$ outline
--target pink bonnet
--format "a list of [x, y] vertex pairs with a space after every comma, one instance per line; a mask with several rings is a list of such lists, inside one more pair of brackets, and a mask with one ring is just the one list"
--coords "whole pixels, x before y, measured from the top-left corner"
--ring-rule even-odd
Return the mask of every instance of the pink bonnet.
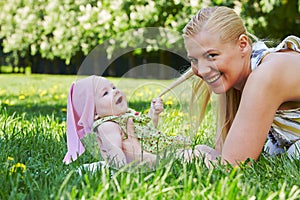
[[67, 164], [75, 160], [83, 153], [85, 149], [82, 144], [80, 140], [82, 138], [88, 133], [92, 132], [92, 126], [94, 119], [95, 112], [94, 97], [94, 80], [99, 77], [94, 75], [83, 79], [79, 80], [72, 84], [69, 94], [68, 98], [67, 111], [67, 145], [68, 151], [64, 158], [63, 162]]

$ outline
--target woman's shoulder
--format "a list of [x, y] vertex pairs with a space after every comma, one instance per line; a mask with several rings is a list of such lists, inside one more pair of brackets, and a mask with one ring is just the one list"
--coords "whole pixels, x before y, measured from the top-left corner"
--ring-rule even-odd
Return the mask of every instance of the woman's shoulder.
[[293, 80], [294, 78], [297, 82], [299, 81], [300, 67], [300, 53], [298, 53], [294, 51], [288, 50], [283, 50], [285, 51], [281, 51], [270, 53], [267, 55], [265, 57], [262, 61], [257, 70], [253, 71], [253, 75], [254, 75], [258, 76], [263, 75], [267, 80], [269, 77], [270, 81], [282, 81], [281, 84], [288, 83], [288, 82]]
[[264, 90], [268, 90], [274, 87], [278, 89], [285, 84], [284, 80], [285, 78], [284, 67], [283, 63], [285, 63], [283, 59], [282, 61], [282, 56], [277, 53], [268, 53], [263, 59], [256, 69], [251, 72], [246, 82], [246, 84], [244, 89], [249, 89], [253, 88], [255, 90], [260, 89], [260, 91]]
[[256, 69], [261, 66], [262, 62], [265, 65], [272, 65], [273, 67], [270, 71], [273, 71], [274, 67], [284, 67], [284, 65], [288, 65], [292, 67], [297, 65], [298, 66], [299, 66], [300, 58], [300, 38], [295, 36], [291, 35], [282, 40], [282, 42], [275, 47], [271, 48], [268, 48], [264, 42], [260, 41], [253, 43], [252, 47], [251, 64], [251, 68], [252, 70]]
[[[271, 77], [276, 76], [277, 76], [285, 78], [288, 78], [284, 76], [290, 76], [290, 74], [294, 74], [295, 73], [299, 74], [300, 70], [300, 53], [290, 50], [280, 50], [282, 51], [272, 52], [265, 56], [259, 66], [257, 71], [260, 72], [266, 73], [271, 75]], [[252, 71], [255, 72], [256, 70]]]
[[269, 59], [271, 58], [275, 60], [276, 59], [287, 60], [291, 58], [289, 57], [298, 57], [299, 60], [300, 52], [300, 51], [296, 51], [292, 49], [286, 48], [282, 48], [280, 49], [275, 50], [273, 49], [274, 50], [271, 49], [268, 54], [267, 54], [262, 61], [267, 59], [265, 59], [265, 58], [269, 58]]
[[[278, 52], [270, 53], [263, 59], [258, 68], [251, 73], [247, 81], [248, 89], [253, 87], [257, 89], [264, 90], [269, 90], [270, 93], [273, 89], [273, 94], [276, 94], [276, 98], [280, 98], [280, 94], [283, 101], [294, 98], [299, 99], [300, 93], [300, 81], [299, 77], [300, 71], [300, 53], [289, 51], [280, 51]], [[293, 89], [293, 94], [290, 93]]]
[[247, 81], [251, 81], [255, 82], [260, 81], [266, 83], [271, 82], [278, 78], [280, 78], [280, 69], [282, 65], [278, 62], [280, 60], [277, 55], [273, 55], [277, 53], [268, 53], [270, 54], [266, 55], [256, 69], [251, 72]]

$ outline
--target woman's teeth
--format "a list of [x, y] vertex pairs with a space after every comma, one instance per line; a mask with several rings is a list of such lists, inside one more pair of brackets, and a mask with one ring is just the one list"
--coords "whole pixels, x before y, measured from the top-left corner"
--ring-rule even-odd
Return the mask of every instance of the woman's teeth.
[[216, 81], [220, 78], [222, 74], [221, 73], [209, 79], [206, 79], [206, 82], [210, 83], [210, 84], [215, 82]]

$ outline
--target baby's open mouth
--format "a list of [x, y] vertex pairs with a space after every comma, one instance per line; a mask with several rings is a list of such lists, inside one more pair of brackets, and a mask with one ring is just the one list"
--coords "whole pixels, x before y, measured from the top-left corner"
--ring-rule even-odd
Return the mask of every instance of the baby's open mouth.
[[123, 99], [122, 96], [121, 97], [120, 96], [116, 102], [116, 104], [117, 104], [121, 103]]

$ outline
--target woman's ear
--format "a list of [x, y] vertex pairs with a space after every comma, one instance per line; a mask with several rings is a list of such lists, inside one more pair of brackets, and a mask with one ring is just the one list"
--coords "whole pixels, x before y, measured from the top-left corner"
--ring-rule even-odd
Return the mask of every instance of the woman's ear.
[[238, 41], [239, 45], [240, 48], [243, 53], [248, 53], [246, 52], [251, 51], [251, 46], [250, 41], [248, 36], [244, 34], [241, 34], [239, 37]]

